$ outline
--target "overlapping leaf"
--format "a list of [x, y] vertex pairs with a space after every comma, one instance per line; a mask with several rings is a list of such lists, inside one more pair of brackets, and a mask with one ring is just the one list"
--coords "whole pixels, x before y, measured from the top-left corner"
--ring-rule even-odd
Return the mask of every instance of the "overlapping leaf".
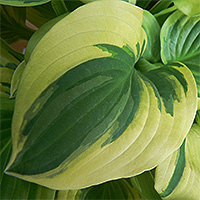
[[161, 30], [161, 57], [163, 61], [165, 64], [174, 61], [180, 61], [187, 65], [192, 72], [196, 80], [198, 89], [198, 95], [200, 95], [200, 64], [199, 60], [200, 56], [200, 32], [199, 34], [200, 26], [200, 17], [191, 17], [184, 15], [181, 11], [177, 11], [171, 15], [166, 21], [163, 26]]
[[163, 162], [159, 165], [156, 171], [156, 184], [155, 186], [157, 190], [164, 199], [174, 200], [185, 199], [197, 200], [200, 196], [200, 189], [199, 191], [200, 185], [199, 179], [200, 173], [200, 152], [199, 148], [200, 144], [200, 128], [198, 124], [194, 124], [180, 149], [171, 155]]
[[19, 63], [23, 60], [23, 55], [13, 50], [5, 41], [1, 39], [0, 42], [1, 49], [0, 56], [0, 75], [1, 73], [0, 80], [0, 97], [9, 97], [10, 95], [10, 89], [11, 79], [14, 72], [14, 71]]
[[197, 94], [195, 81], [190, 71], [184, 64], [176, 62], [142, 74], [133, 67], [144, 52], [147, 41], [146, 35], [142, 26], [143, 10], [126, 2], [116, 1], [98, 1], [83, 6], [54, 25], [50, 30], [38, 43], [32, 53], [21, 79], [16, 98], [16, 104], [13, 121], [13, 152], [10, 163], [7, 168], [7, 172], [18, 177], [56, 189], [78, 189], [107, 181], [113, 179], [132, 176], [154, 167], [181, 145], [193, 121], [197, 105]]

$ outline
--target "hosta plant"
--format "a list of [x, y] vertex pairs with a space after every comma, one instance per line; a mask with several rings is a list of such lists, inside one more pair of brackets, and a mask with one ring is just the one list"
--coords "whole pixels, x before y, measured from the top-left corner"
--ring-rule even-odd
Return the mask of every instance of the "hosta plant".
[[[182, 0], [177, 1], [87, 0], [51, 0], [0, 0], [1, 6], [1, 78], [0, 82], [1, 114], [1, 179], [1, 199], [8, 199], [193, 199], [200, 199], [200, 104], [199, 99], [200, 93], [200, 13], [198, 9], [199, 1], [194, 0], [190, 2]], [[22, 39], [29, 41], [24, 54], [15, 51], [10, 45]]]

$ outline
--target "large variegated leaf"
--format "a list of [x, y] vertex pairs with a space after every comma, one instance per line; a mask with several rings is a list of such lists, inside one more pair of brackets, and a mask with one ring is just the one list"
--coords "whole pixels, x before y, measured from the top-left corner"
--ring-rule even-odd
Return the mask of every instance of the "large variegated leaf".
[[180, 61], [187, 65], [189, 67], [193, 74], [196, 80], [198, 89], [198, 93], [200, 96], [200, 64], [199, 60], [200, 56], [200, 37], [199, 33], [200, 27], [200, 16], [198, 17], [191, 17], [184, 15], [181, 11], [177, 11], [171, 15], [166, 21], [163, 26], [161, 30], [161, 57], [163, 61], [165, 64], [174, 61]]
[[194, 124], [191, 129], [185, 141], [182, 145], [179, 150], [178, 150], [171, 155], [157, 167], [156, 172], [156, 182], [155, 186], [157, 190], [160, 194], [163, 199], [176, 200], [185, 199], [196, 200], [200, 200], [200, 183], [199, 179], [200, 175], [200, 148], [199, 150], [200, 144], [200, 125]]
[[23, 55], [13, 50], [4, 40], [0, 39], [0, 44], [1, 48], [0, 55], [0, 75], [1, 73], [0, 80], [0, 97], [9, 97], [10, 95], [10, 89], [11, 79], [14, 72], [14, 71], [19, 63], [23, 60]]
[[134, 64], [141, 56], [145, 49], [146, 39], [145, 31], [142, 27], [143, 10], [126, 2], [116, 1], [99, 1], [85, 5], [55, 24], [50, 30], [38, 43], [32, 53], [21, 79], [16, 98], [16, 104], [12, 126], [13, 146], [13, 151], [10, 162], [7, 168], [7, 172], [20, 178], [41, 184], [54, 189], [74, 189], [86, 187], [113, 179], [132, 176], [154, 167], [181, 145], [189, 130], [195, 115], [197, 104], [197, 94], [195, 81], [189, 69], [181, 63], [175, 63], [142, 74], [134, 68]]

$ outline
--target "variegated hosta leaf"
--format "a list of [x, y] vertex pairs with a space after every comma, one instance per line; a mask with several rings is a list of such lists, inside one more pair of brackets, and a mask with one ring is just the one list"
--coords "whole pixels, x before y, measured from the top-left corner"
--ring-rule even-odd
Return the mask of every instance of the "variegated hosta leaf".
[[176, 151], [160, 164], [158, 166], [156, 170], [156, 181], [155, 186], [157, 190], [160, 194], [163, 199], [176, 200], [185, 199], [196, 200], [200, 200], [200, 179], [199, 181], [200, 173], [200, 148], [199, 150], [200, 144], [200, 125], [194, 124], [191, 129], [180, 149]]
[[7, 172], [20, 178], [41, 184], [54, 189], [78, 189], [97, 184], [113, 179], [132, 176], [154, 167], [180, 146], [189, 130], [195, 115], [197, 104], [197, 94], [195, 81], [189, 69], [181, 63], [175, 63], [141, 74], [133, 66], [145, 50], [146, 36], [142, 27], [143, 10], [126, 2], [116, 1], [98, 1], [85, 5], [61, 20], [41, 39], [33, 51], [21, 79], [17, 94], [12, 127], [13, 145], [13, 151], [10, 162], [7, 168]]
[[198, 17], [191, 17], [184, 15], [181, 11], [177, 11], [171, 15], [165, 22], [161, 30], [161, 57], [164, 63], [169, 63], [173, 61], [180, 61], [187, 65], [192, 72], [196, 80], [198, 89], [198, 94], [200, 97], [200, 64], [199, 60], [200, 56], [200, 32], [199, 34], [200, 26], [200, 16]]
[[19, 63], [23, 60], [23, 55], [13, 50], [4, 40], [0, 39], [0, 44], [1, 48], [0, 55], [0, 75], [1, 73], [0, 80], [0, 97], [9, 97], [10, 95], [10, 89], [11, 79], [14, 72], [14, 71]]

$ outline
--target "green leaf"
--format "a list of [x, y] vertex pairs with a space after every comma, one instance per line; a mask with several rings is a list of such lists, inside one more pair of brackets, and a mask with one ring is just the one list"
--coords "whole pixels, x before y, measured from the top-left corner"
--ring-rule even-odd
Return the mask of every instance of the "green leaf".
[[198, 98], [198, 106], [195, 119], [195, 121], [200, 127], [200, 98]]
[[80, 190], [59, 190], [61, 191], [57, 191], [56, 196], [56, 198], [54, 199], [59, 200], [84, 200], [83, 196], [83, 192]]
[[22, 61], [18, 66], [14, 72], [11, 80], [10, 96], [10, 98], [14, 98], [16, 95], [16, 94], [19, 84], [21, 77], [26, 65], [25, 66], [25, 61]]
[[199, 35], [200, 21], [200, 17], [191, 17], [184, 15], [181, 11], [177, 11], [171, 15], [166, 21], [163, 26], [161, 30], [161, 56], [162, 60], [165, 64], [174, 61], [180, 61], [187, 65], [192, 72], [196, 80], [198, 89], [198, 95], [200, 95], [200, 70], [199, 72], [200, 64], [199, 60], [200, 54], [200, 39]]
[[175, 152], [171, 155], [158, 166], [156, 170], [156, 182], [155, 186], [157, 190], [161, 195], [165, 199], [166, 198], [170, 200], [189, 199], [196, 199], [199, 195], [199, 189], [200, 185], [199, 181], [200, 171], [200, 153], [199, 149], [200, 141], [200, 126], [194, 124], [191, 129], [180, 149]]
[[29, 39], [34, 32], [33, 30], [27, 27], [25, 23], [26, 17], [26, 8], [20, 8], [2, 5], [0, 5], [0, 10], [1, 16], [0, 20], [1, 30], [0, 35], [4, 40], [10, 44], [11, 43], [17, 42], [19, 40], [26, 39], [24, 40], [29, 40]]
[[198, 0], [192, 0], [188, 1], [186, 0], [173, 0], [174, 4], [178, 7], [178, 9], [184, 13], [185, 14], [191, 16], [195, 16], [200, 15], [200, 1]]
[[70, 190], [83, 188], [110, 180], [133, 176], [153, 168], [181, 145], [193, 122], [197, 106], [197, 95], [196, 84], [191, 72], [185, 65], [177, 62], [142, 74], [133, 67], [145, 50], [146, 44], [146, 35], [142, 25], [143, 10], [131, 4], [121, 1], [97, 1], [85, 5], [59, 21], [42, 38], [34, 49], [23, 73], [16, 96], [16, 101], [12, 127], [13, 154], [6, 170], [10, 174], [26, 180], [41, 184], [54, 189]]
[[55, 12], [58, 16], [63, 14], [68, 13], [68, 10], [64, 2], [64, 0], [56, 1], [58, 0], [52, 0], [51, 3], [53, 8]]
[[136, 5], [142, 8], [146, 9], [151, 2], [153, 0], [137, 0], [136, 3]]
[[40, 5], [46, 3], [50, 1], [51, 0], [0, 0], [0, 4], [8, 5], [13, 6], [18, 6], [23, 7]]
[[39, 28], [44, 24], [49, 21], [55, 18], [56, 16], [56, 15], [51, 5], [51, 2], [44, 4], [43, 5], [27, 7], [26, 10], [26, 16], [28, 21], [32, 24]]
[[163, 66], [163, 64], [161, 63], [155, 63], [153, 64], [149, 62], [144, 58], [142, 58], [144, 57], [140, 58], [138, 62], [136, 63], [135, 68], [141, 72], [142, 73], [148, 72], [148, 71], [152, 70], [157, 69]]
[[161, 200], [161, 198], [154, 188], [154, 178], [151, 171], [148, 171], [134, 177], [130, 178], [132, 184], [134, 188], [137, 188], [142, 197], [142, 199], [146, 200], [150, 199], [157, 200]]
[[143, 55], [143, 57], [149, 61], [154, 63], [159, 61], [160, 59], [160, 37], [159, 39], [160, 33], [160, 27], [156, 19], [150, 12], [146, 11], [144, 11], [143, 17], [143, 27], [147, 35], [147, 46]]
[[79, 7], [83, 5], [85, 4], [83, 3], [88, 3], [94, 1], [92, 0], [88, 0], [84, 1], [78, 0], [69, 0], [71, 1], [67, 0], [63, 0], [65, 1], [65, 4], [69, 12], [71, 12], [78, 8]]
[[121, 199], [119, 200], [135, 199], [142, 200], [140, 196], [137, 192], [134, 191], [134, 189], [131, 184], [130, 180], [126, 179], [119, 179], [121, 180], [112, 181], [92, 187], [83, 191], [83, 199], [86, 200], [93, 200], [100, 199], [113, 200]]
[[173, 0], [166, 0], [168, 1], [164, 0], [159, 0], [150, 10], [151, 13], [155, 15], [155, 14], [160, 12], [166, 9], [171, 5], [172, 1]]
[[0, 97], [9, 97], [10, 95], [10, 89], [11, 79], [14, 72], [14, 71], [19, 63], [23, 60], [23, 55], [13, 50], [4, 40], [0, 39], [1, 52], [0, 53], [0, 75], [1, 73], [0, 80]]
[[155, 16], [157, 20], [161, 27], [165, 21], [173, 12], [177, 10], [177, 7], [175, 5], [173, 6], [163, 10], [158, 13], [155, 14], [154, 16]]

